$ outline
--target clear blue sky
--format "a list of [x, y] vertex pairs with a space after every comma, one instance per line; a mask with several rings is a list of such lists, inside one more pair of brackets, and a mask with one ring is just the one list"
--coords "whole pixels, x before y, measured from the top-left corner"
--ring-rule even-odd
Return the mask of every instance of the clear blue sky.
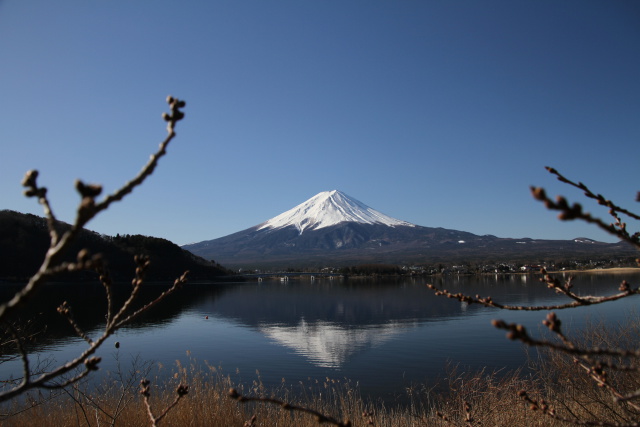
[[109, 193], [137, 172], [164, 137], [164, 100], [168, 93], [187, 100], [186, 119], [178, 125], [177, 138], [152, 178], [129, 198], [90, 223], [89, 228], [104, 234], [129, 233], [163, 237], [179, 244], [213, 239], [256, 225], [326, 190], [338, 189], [388, 215], [423, 226], [442, 227], [504, 237], [571, 238], [581, 236], [614, 241], [591, 226], [561, 222], [530, 196], [529, 185], [538, 185], [581, 202], [581, 194], [555, 181], [543, 168], [547, 164], [629, 208], [639, 210], [634, 199], [640, 183], [640, 3], [635, 1], [456, 1], [258, 0], [228, 1], [100, 1], [0, 0], [0, 208], [42, 214], [35, 200], [23, 198], [20, 182], [27, 169], [38, 169], [60, 219], [72, 222], [78, 198], [72, 185], [76, 178], [103, 184]]

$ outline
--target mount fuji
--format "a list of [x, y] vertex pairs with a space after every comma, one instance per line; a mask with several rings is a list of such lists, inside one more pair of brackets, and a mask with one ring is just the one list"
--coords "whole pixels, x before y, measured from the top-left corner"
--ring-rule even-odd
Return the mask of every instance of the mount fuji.
[[305, 230], [317, 230], [347, 222], [372, 225], [377, 224], [386, 225], [390, 227], [401, 226], [416, 227], [413, 224], [390, 217], [379, 212], [337, 190], [320, 193], [303, 203], [273, 218], [258, 226], [258, 230], [269, 229], [282, 229], [293, 225], [302, 235]]
[[607, 244], [583, 238], [571, 240], [546, 240], [498, 238], [492, 235], [481, 236], [458, 230], [420, 226], [388, 216], [347, 195], [340, 191], [334, 190], [322, 192], [297, 206], [253, 227], [219, 238], [186, 245], [182, 247], [203, 258], [212, 259], [228, 268], [273, 268], [352, 265], [364, 263], [429, 263], [462, 260], [496, 259], [507, 256], [511, 260], [519, 258], [531, 260], [533, 256], [552, 256], [556, 254], [606, 254], [610, 252], [635, 253], [624, 244]]

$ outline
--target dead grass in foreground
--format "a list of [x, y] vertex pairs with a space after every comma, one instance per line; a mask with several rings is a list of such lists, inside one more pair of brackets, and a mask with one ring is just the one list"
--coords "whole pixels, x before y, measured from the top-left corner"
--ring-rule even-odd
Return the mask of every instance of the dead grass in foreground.
[[[231, 380], [212, 367], [201, 369], [185, 369], [179, 366], [175, 376], [162, 384], [150, 383], [150, 403], [155, 414], [159, 413], [175, 399], [174, 391], [179, 383], [189, 382], [189, 393], [162, 420], [160, 425], [175, 426], [263, 426], [303, 427], [319, 425], [316, 418], [311, 415], [281, 408], [277, 405], [260, 402], [241, 403], [229, 397], [229, 389], [233, 387], [244, 395], [273, 397], [291, 404], [307, 407], [338, 420], [349, 420], [353, 426], [449, 426], [453, 425], [514, 426], [551, 426], [564, 424], [555, 424], [538, 412], [531, 411], [517, 394], [520, 389], [538, 387], [540, 382], [521, 378], [518, 371], [504, 376], [484, 372], [460, 373], [453, 369], [446, 384], [441, 385], [451, 393], [437, 393], [433, 391], [410, 391], [407, 396], [410, 403], [404, 406], [390, 407], [365, 401], [360, 396], [357, 388], [347, 381], [329, 380], [317, 385], [301, 384], [298, 390], [283, 387], [268, 392], [258, 381], [248, 387], [232, 384]], [[128, 390], [113, 388], [109, 394], [100, 395], [100, 390], [96, 389], [84, 396], [77, 392], [59, 396], [55, 399], [3, 420], [3, 426], [101, 426], [106, 425], [129, 426], [150, 426], [145, 405], [136, 385]], [[467, 422], [467, 413], [471, 413], [472, 423]], [[435, 412], [447, 415], [447, 422]]]

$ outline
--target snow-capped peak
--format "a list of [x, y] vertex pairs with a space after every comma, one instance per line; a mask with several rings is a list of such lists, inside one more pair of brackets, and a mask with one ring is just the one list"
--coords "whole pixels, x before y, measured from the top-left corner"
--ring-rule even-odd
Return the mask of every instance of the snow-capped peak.
[[412, 227], [416, 225], [390, 217], [379, 212], [337, 190], [320, 193], [303, 203], [265, 222], [259, 226], [258, 230], [269, 228], [277, 229], [293, 225], [298, 229], [300, 234], [309, 229], [319, 229], [335, 225], [344, 222], [354, 222], [366, 224], [381, 224], [389, 226], [408, 226]]

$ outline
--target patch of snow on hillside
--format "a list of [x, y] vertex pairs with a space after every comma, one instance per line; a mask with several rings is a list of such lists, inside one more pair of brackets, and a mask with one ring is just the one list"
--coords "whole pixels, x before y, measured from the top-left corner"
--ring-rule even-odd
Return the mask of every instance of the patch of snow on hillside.
[[573, 240], [575, 241], [573, 242], [580, 243], [588, 243], [593, 244], [596, 242], [590, 239], [582, 238], [577, 238]]
[[390, 217], [379, 212], [337, 190], [320, 193], [303, 203], [265, 222], [259, 226], [258, 230], [269, 228], [276, 229], [294, 225], [301, 235], [307, 229], [319, 229], [335, 225], [344, 222], [353, 222], [365, 224], [381, 224], [389, 226], [408, 226], [412, 227], [416, 225]]

